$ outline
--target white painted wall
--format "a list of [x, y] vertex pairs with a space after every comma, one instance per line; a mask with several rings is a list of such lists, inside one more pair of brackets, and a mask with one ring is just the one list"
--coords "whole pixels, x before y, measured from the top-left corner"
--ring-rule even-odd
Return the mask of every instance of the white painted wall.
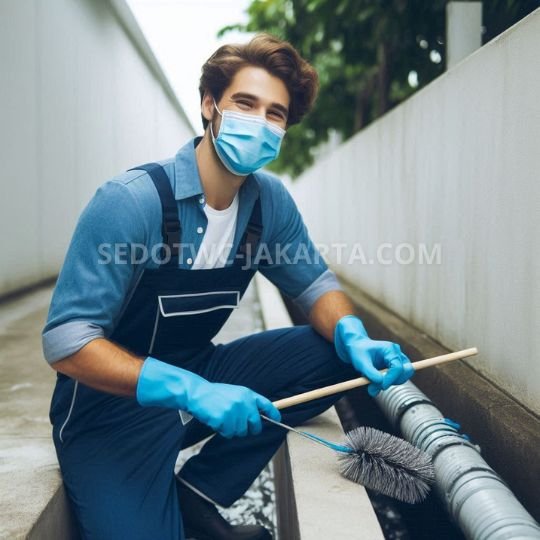
[[[333, 242], [360, 243], [368, 263], [347, 264], [346, 256], [339, 264], [336, 249], [329, 252], [329, 261], [342, 276], [453, 350], [478, 345], [482, 355], [468, 362], [532, 410], [540, 414], [540, 239], [540, 9], [475, 53], [311, 168], [293, 186], [293, 192], [316, 242], [328, 245]], [[429, 250], [440, 243], [442, 264], [398, 264], [396, 258], [388, 265], [377, 263], [377, 248], [387, 242], [395, 247], [404, 242], [416, 247], [424, 243]], [[385, 261], [393, 250], [383, 250]]]
[[0, 224], [2, 235], [0, 274], [0, 296], [57, 274], [78, 215], [97, 187], [111, 177], [132, 166], [173, 155], [193, 134], [192, 129], [133, 19], [121, 0], [53, 0], [1, 0], [0, 5], [0, 105], [1, 109], [0, 142], [1, 173]]

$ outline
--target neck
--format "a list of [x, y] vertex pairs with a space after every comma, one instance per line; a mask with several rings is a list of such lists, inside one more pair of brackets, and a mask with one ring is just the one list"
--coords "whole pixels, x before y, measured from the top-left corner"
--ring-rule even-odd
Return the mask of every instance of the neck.
[[237, 176], [231, 173], [224, 167], [216, 153], [209, 133], [209, 129], [207, 129], [202, 140], [197, 146], [195, 150], [197, 164], [202, 185], [204, 190], [206, 201], [211, 207], [217, 210], [221, 210], [229, 207], [244, 181], [247, 176]]

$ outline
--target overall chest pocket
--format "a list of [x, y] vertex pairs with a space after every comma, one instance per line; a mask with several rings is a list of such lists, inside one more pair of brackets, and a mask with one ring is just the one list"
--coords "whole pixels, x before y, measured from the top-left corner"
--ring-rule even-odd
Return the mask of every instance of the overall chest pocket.
[[158, 295], [158, 302], [152, 335], [149, 350], [149, 354], [161, 352], [170, 352], [182, 349], [195, 349], [203, 347], [211, 341], [219, 331], [234, 309], [238, 308], [241, 297], [240, 289], [231, 291], [218, 291], [195, 293], [171, 294]]
[[213, 292], [192, 293], [169, 295], [162, 295], [158, 296], [159, 309], [162, 316], [166, 318], [171, 317], [201, 314], [221, 309], [234, 309], [238, 307], [240, 299], [240, 291], [211, 291]]

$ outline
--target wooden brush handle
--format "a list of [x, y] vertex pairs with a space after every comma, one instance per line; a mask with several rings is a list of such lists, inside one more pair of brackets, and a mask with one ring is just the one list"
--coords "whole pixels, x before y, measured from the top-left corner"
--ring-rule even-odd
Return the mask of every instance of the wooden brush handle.
[[[371, 381], [365, 377], [361, 377], [324, 387], [272, 402], [276, 408], [281, 409], [309, 401], [369, 384]], [[472, 356], [478, 354], [478, 348], [474, 347], [418, 361], [413, 363], [415, 370], [422, 369], [447, 362]], [[386, 373], [388, 369], [379, 370], [382, 374]]]

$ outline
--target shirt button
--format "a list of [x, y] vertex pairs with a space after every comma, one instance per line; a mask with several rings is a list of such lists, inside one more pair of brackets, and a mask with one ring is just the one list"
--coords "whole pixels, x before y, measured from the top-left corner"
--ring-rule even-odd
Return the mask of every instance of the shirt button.
[[193, 259], [192, 258], [188, 258], [187, 260], [187, 264], [190, 265], [193, 263]]
[[202, 204], [204, 204], [205, 200], [204, 196], [201, 196], [199, 199], [199, 203]]
[[201, 234], [202, 232], [203, 234], [203, 227], [198, 227], [197, 229], [197, 233]]

